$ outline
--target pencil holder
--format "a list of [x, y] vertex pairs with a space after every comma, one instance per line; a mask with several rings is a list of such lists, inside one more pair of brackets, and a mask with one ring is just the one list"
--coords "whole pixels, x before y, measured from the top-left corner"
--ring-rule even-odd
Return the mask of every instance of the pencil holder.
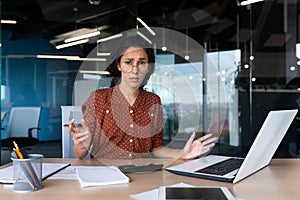
[[29, 153], [28, 158], [25, 159], [11, 158], [13, 162], [14, 179], [15, 179], [13, 186], [14, 191], [21, 192], [29, 192], [36, 191], [42, 188], [42, 161], [43, 155], [39, 154], [30, 154]]

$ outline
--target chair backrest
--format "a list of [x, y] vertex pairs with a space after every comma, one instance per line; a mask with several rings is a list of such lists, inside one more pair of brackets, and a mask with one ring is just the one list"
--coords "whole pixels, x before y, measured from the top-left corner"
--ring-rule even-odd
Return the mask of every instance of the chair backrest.
[[[39, 124], [40, 115], [41, 109], [40, 107], [13, 107], [10, 112], [10, 113], [7, 130], [7, 137], [28, 137], [28, 129], [31, 128], [37, 128]], [[32, 133], [32, 137], [34, 138], [38, 138], [38, 131], [33, 129]]]
[[2, 125], [4, 120], [7, 113], [8, 112], [1, 112], [1, 125]]
[[1, 122], [4, 120], [6, 113], [7, 112], [1, 112]]
[[62, 157], [65, 158], [72, 158], [76, 157], [73, 152], [73, 145], [74, 145], [73, 141], [72, 136], [68, 131], [68, 127], [64, 127], [64, 124], [68, 124], [68, 123], [71, 119], [75, 119], [75, 122], [79, 124], [83, 116], [82, 113], [81, 106], [61, 106], [62, 112]]

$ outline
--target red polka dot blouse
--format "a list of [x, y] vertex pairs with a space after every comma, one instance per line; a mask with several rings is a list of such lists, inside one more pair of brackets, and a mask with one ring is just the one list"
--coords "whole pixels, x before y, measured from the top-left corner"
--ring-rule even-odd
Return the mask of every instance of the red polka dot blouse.
[[82, 108], [84, 119], [92, 135], [92, 147], [90, 152], [91, 157], [109, 159], [128, 159], [148, 157], [153, 150], [162, 146], [163, 122], [163, 113], [159, 96], [150, 92], [140, 90], [135, 102], [131, 107], [117, 86], [112, 88], [100, 89], [93, 92], [83, 105]]

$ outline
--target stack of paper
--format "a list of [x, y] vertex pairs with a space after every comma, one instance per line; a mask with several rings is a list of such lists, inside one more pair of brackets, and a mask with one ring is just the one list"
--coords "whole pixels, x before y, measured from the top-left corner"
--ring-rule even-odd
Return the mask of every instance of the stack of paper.
[[129, 183], [130, 179], [124, 174], [116, 167], [112, 166], [81, 166], [77, 168], [77, 174], [81, 187], [97, 186], [106, 185], [116, 184]]

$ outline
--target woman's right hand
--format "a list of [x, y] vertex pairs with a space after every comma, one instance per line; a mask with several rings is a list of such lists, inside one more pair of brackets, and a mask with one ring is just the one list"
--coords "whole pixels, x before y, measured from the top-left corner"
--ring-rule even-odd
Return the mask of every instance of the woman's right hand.
[[74, 122], [75, 120], [73, 119], [69, 121], [68, 131], [72, 134], [74, 145], [78, 146], [76, 147], [84, 148], [87, 150], [89, 149], [91, 142], [91, 134], [88, 128], [88, 127], [83, 119], [82, 118], [80, 126], [75, 126]]

